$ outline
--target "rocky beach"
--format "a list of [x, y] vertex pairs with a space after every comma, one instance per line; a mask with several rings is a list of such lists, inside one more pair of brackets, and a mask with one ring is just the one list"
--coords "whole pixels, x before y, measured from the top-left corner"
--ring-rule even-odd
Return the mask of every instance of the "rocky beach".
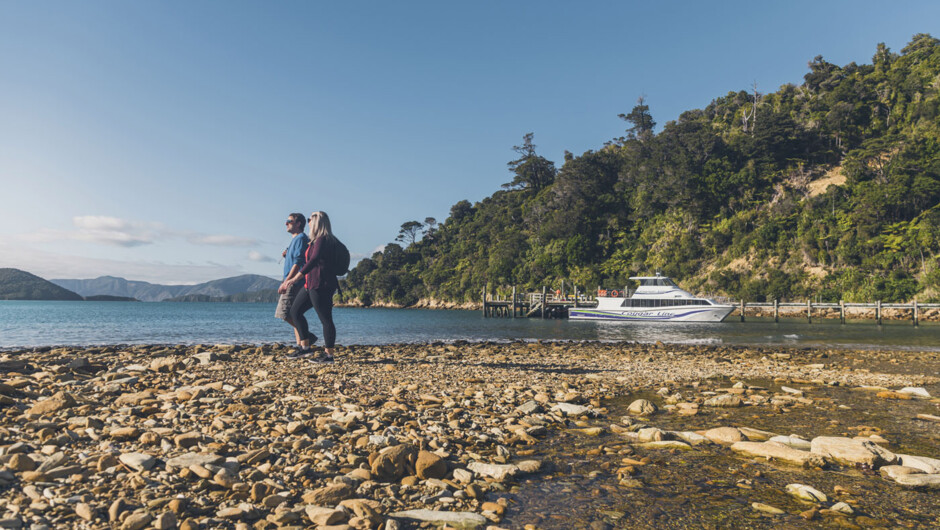
[[935, 525], [940, 514], [940, 361], [940, 352], [925, 352], [553, 342], [455, 343], [340, 347], [335, 364], [288, 358], [290, 348], [280, 345], [125, 346], [50, 348], [0, 351], [0, 528], [204, 528], [528, 528], [775, 528], [780, 527], [915, 528]]

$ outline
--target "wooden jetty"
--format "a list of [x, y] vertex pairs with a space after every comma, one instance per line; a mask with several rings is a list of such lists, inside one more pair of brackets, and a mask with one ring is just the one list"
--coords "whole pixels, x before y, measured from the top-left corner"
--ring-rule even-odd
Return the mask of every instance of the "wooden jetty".
[[573, 294], [569, 295], [562, 292], [549, 292], [547, 288], [543, 287], [541, 292], [527, 293], [518, 293], [514, 285], [511, 295], [506, 299], [496, 296], [488, 296], [486, 287], [482, 294], [483, 317], [494, 317], [515, 318], [519, 317], [534, 318], [567, 318], [567, 310], [571, 307], [596, 307], [597, 303], [596, 299], [581, 292], [576, 287]]

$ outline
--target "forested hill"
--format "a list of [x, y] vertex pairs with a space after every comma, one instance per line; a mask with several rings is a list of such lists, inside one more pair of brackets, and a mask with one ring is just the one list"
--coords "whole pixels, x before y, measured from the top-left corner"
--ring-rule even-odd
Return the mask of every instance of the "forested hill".
[[83, 300], [82, 296], [63, 288], [33, 274], [15, 268], [0, 268], [0, 300], [52, 300], [79, 301]]
[[411, 306], [423, 297], [451, 301], [477, 300], [483, 284], [538, 289], [574, 280], [583, 290], [624, 285], [630, 275], [662, 271], [693, 291], [759, 300], [776, 298], [863, 301], [938, 300], [940, 292], [940, 40], [919, 33], [898, 53], [878, 44], [871, 64], [835, 66], [817, 55], [800, 85], [788, 84], [769, 94], [752, 87], [714, 99], [705, 109], [689, 110], [656, 133], [653, 112], [642, 100], [622, 118], [628, 126], [624, 136], [577, 157], [567, 152], [560, 168], [537, 153], [531, 133], [516, 150], [519, 158], [509, 163], [511, 183], [475, 205], [460, 200], [441, 224], [430, 218], [403, 224], [398, 241], [359, 263], [346, 277], [347, 296]]

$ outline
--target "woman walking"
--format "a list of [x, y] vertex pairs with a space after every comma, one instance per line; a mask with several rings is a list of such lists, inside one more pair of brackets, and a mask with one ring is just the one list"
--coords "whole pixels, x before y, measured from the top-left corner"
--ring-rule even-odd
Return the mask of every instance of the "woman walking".
[[310, 346], [317, 341], [317, 337], [309, 331], [308, 323], [304, 315], [310, 308], [314, 308], [322, 325], [324, 341], [324, 355], [317, 360], [328, 362], [333, 360], [336, 332], [332, 315], [333, 303], [332, 298], [338, 287], [337, 277], [331, 266], [336, 241], [333, 235], [329, 218], [325, 212], [319, 211], [312, 213], [309, 219], [309, 233], [310, 241], [306, 253], [306, 264], [283, 281], [279, 291], [287, 292], [293, 284], [304, 278], [304, 288], [297, 296], [290, 310], [290, 315], [300, 336], [301, 351], [297, 355], [306, 356], [312, 353]]

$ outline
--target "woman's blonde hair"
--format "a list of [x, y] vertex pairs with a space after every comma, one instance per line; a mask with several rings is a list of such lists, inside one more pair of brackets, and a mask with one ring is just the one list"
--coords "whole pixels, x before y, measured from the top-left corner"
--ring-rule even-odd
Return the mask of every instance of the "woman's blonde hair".
[[322, 236], [332, 236], [331, 224], [328, 215], [322, 211], [317, 211], [312, 213], [309, 220], [310, 228], [310, 234], [309, 234], [311, 242], [315, 241]]

